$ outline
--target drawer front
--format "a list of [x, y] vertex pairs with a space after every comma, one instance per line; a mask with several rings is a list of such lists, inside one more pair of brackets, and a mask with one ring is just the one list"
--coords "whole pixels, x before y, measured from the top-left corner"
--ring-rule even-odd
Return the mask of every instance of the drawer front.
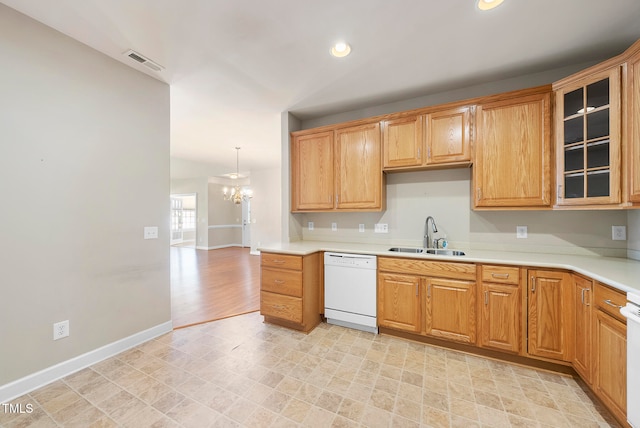
[[302, 299], [294, 297], [282, 295], [264, 291], [261, 291], [261, 301], [260, 310], [262, 315], [274, 317], [298, 323], [302, 323]]
[[263, 267], [261, 271], [261, 290], [298, 297], [302, 297], [302, 272], [300, 271], [283, 270], [266, 267]]
[[594, 288], [594, 300], [596, 305], [605, 312], [618, 319], [626, 323], [626, 320], [620, 312], [620, 308], [626, 305], [627, 301], [625, 293], [596, 282]]
[[437, 261], [430, 261], [418, 259], [392, 258], [390, 257], [378, 257], [378, 270], [382, 272], [388, 272], [404, 274], [413, 274], [444, 278], [476, 280], [476, 268], [475, 264]]
[[261, 266], [268, 266], [286, 269], [298, 270], [302, 270], [302, 257], [300, 256], [279, 254], [277, 253], [269, 253], [261, 252]]
[[517, 267], [491, 265], [482, 265], [482, 281], [485, 282], [518, 285], [520, 277], [520, 269]]

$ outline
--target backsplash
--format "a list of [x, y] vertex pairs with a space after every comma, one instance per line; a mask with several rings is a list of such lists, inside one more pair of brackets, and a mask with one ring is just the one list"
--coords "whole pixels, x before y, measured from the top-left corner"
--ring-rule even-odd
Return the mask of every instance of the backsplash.
[[[386, 175], [387, 206], [385, 211], [378, 213], [311, 213], [294, 215], [302, 226], [302, 240], [358, 242], [421, 247], [423, 243], [424, 223], [427, 216], [434, 216], [438, 229], [434, 237], [446, 237], [450, 248], [559, 253], [566, 254], [591, 254], [620, 257], [627, 257], [627, 241], [612, 241], [611, 236], [611, 225], [627, 225], [627, 212], [620, 210], [574, 211], [472, 211], [471, 206], [471, 168], [396, 173]], [[516, 226], [527, 226], [528, 235], [526, 239], [516, 239]], [[388, 233], [374, 233], [373, 228], [376, 223], [388, 224]], [[308, 230], [308, 222], [314, 222], [314, 231]], [[638, 229], [635, 223], [640, 223], [636, 214], [632, 228]], [[331, 231], [332, 223], [336, 223], [337, 231]], [[364, 224], [364, 232], [359, 232], [359, 224]], [[628, 237], [633, 240], [633, 235], [628, 232]]]

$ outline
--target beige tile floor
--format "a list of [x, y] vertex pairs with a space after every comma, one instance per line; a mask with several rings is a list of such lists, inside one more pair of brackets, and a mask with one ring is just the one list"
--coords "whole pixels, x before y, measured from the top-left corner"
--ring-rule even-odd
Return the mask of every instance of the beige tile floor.
[[0, 412], [0, 427], [177, 427], [237, 426], [260, 427], [419, 427], [599, 427], [615, 425], [573, 378], [522, 367], [416, 343], [384, 335], [374, 335], [323, 323], [308, 335], [263, 323], [258, 312], [174, 331], [67, 377], [13, 401], [34, 408], [30, 414]]

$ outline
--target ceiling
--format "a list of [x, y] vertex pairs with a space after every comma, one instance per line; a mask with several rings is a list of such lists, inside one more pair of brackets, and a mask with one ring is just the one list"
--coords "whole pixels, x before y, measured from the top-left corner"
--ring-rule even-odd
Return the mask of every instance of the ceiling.
[[[474, 0], [268, 0], [56, 0], [0, 0], [9, 6], [171, 86], [171, 157], [208, 163], [219, 174], [236, 171], [236, 146], [240, 146], [240, 171], [279, 167], [281, 154], [280, 114], [287, 110], [304, 119], [405, 99], [578, 63], [602, 59], [617, 54], [640, 38], [640, 0], [507, 0], [489, 13], [477, 10]], [[122, 55], [131, 48], [166, 68], [156, 73]], [[339, 59], [329, 56], [330, 45], [341, 39], [351, 43], [352, 55]]]

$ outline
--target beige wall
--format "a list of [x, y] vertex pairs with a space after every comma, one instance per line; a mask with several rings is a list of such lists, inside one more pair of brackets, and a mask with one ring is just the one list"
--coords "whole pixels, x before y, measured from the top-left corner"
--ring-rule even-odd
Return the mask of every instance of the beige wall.
[[628, 229], [627, 227], [628, 249], [628, 257], [633, 259], [640, 260], [640, 210], [633, 210], [628, 212], [627, 217]]
[[251, 201], [251, 215], [252, 219], [251, 228], [251, 248], [254, 253], [260, 246], [276, 243], [281, 241], [281, 207], [279, 203], [283, 196], [281, 184], [282, 180], [280, 167], [271, 169], [251, 171], [251, 186], [254, 192], [254, 196]]
[[[169, 87], [0, 4], [0, 50], [2, 82], [0, 101], [0, 193], [3, 199], [12, 201], [11, 209], [3, 205], [0, 227], [1, 246], [0, 253], [0, 386], [137, 333], [170, 321], [169, 248]], [[52, 323], [70, 320], [70, 337], [52, 341]], [[159, 239], [143, 240], [143, 226], [159, 226]]]
[[223, 199], [223, 188], [233, 187], [228, 184], [210, 182], [208, 185], [208, 215], [209, 231], [208, 229], [209, 248], [217, 248], [231, 246], [242, 246], [242, 232], [241, 228], [242, 220], [242, 206]]

